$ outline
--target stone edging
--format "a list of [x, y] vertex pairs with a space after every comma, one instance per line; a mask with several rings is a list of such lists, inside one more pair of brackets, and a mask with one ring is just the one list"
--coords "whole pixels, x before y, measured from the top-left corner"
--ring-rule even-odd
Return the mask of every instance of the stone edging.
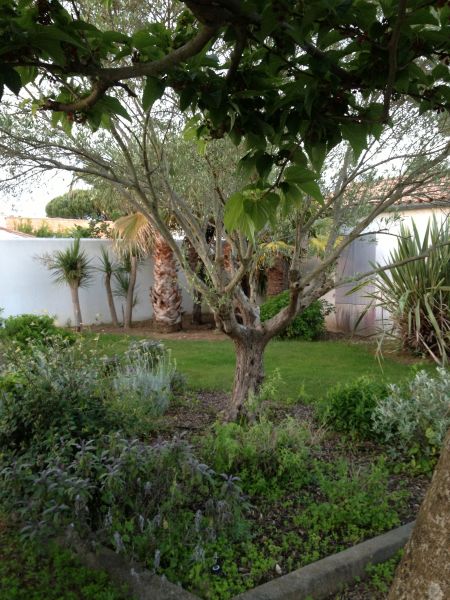
[[[368, 540], [339, 553], [332, 555], [236, 596], [233, 600], [305, 600], [309, 598], [316, 600], [322, 600], [335, 593], [339, 592], [345, 585], [353, 583], [356, 577], [364, 578], [366, 565], [384, 562], [391, 558], [408, 540], [415, 522], [412, 522]], [[127, 585], [134, 600], [200, 600], [198, 597], [169, 582], [163, 578], [156, 576], [144, 569], [131, 565], [123, 557], [104, 547], [98, 548], [95, 552], [88, 550], [86, 545], [79, 542], [71, 542], [71, 547], [75, 549], [82, 563], [89, 567], [105, 571], [117, 585]]]

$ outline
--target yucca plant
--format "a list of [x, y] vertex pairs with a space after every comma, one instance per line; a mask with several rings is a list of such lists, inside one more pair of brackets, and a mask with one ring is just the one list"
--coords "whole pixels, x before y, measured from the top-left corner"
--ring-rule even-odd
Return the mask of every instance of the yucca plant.
[[115, 327], [119, 326], [112, 288], [111, 282], [112, 278], [117, 272], [119, 267], [110, 256], [108, 250], [102, 245], [100, 259], [101, 263], [98, 270], [104, 274], [104, 280], [111, 317], [112, 322]]
[[80, 239], [77, 237], [74, 241], [67, 249], [56, 251], [52, 254], [43, 256], [42, 260], [47, 267], [52, 273], [54, 281], [59, 284], [66, 284], [70, 288], [75, 320], [76, 331], [81, 331], [82, 319], [79, 297], [79, 288], [88, 286], [92, 278], [93, 272], [93, 268], [90, 264], [90, 260], [84, 250], [80, 250]]
[[[419, 353], [427, 353], [439, 364], [447, 364], [450, 351], [450, 227], [447, 221], [441, 225], [434, 216], [429, 222], [422, 238], [413, 222], [411, 230], [402, 224], [398, 247], [390, 255], [389, 264], [404, 263], [384, 271], [380, 271], [372, 282], [375, 288], [369, 295], [377, 305], [390, 313], [394, 327], [393, 332], [396, 337], [400, 338], [403, 348]], [[427, 254], [424, 259], [410, 260]], [[382, 267], [377, 263], [376, 268]]]

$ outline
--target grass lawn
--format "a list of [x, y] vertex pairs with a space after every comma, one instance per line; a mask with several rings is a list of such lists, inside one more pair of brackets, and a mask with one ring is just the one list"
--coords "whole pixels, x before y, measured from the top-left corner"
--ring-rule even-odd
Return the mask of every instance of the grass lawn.
[[[266, 350], [265, 363], [266, 374], [270, 375], [275, 369], [279, 369], [283, 382], [279, 387], [280, 397], [297, 399], [303, 388], [307, 397], [316, 398], [321, 396], [331, 387], [338, 383], [344, 383], [362, 375], [370, 375], [391, 382], [396, 382], [411, 374], [411, 366], [393, 358], [386, 356], [380, 365], [374, 354], [374, 347], [368, 344], [339, 341], [320, 341], [316, 342], [294, 341], [272, 341]], [[178, 369], [187, 376], [190, 387], [194, 389], [230, 391], [232, 386], [234, 365], [234, 351], [232, 343], [228, 340], [206, 341], [174, 340], [164, 340], [164, 344], [171, 349], [177, 362]], [[114, 334], [99, 334], [97, 343], [99, 349], [109, 355], [123, 352], [129, 344], [130, 336]], [[87, 338], [92, 340], [98, 335], [86, 334]]]

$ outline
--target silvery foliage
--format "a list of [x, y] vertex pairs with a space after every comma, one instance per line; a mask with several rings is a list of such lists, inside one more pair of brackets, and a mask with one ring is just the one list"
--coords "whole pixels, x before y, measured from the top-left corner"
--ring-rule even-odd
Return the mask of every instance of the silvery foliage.
[[[30, 455], [9, 455], [0, 460], [0, 501], [10, 510], [14, 510], [25, 524], [23, 535], [31, 536], [56, 534], [70, 527], [80, 535], [112, 546], [118, 551], [143, 560], [142, 551], [147, 556], [154, 556], [154, 569], [158, 570], [160, 561], [172, 551], [164, 540], [186, 536], [181, 545], [191, 545], [199, 561], [203, 555], [204, 544], [217, 539], [220, 534], [233, 535], [234, 528], [239, 526], [247, 507], [236, 477], [220, 475], [196, 459], [192, 447], [180, 437], [149, 445], [137, 439], [127, 439], [118, 433], [79, 443], [72, 440], [62, 439], [52, 455], [36, 457]], [[192, 496], [196, 498], [197, 511], [192, 508]]]
[[389, 444], [403, 451], [410, 451], [418, 446], [423, 449], [432, 448], [439, 448], [442, 444], [446, 433], [450, 425], [450, 372], [443, 368], [437, 368], [436, 376], [432, 377], [425, 371], [419, 371], [407, 386], [389, 385], [390, 393], [385, 399], [380, 400], [373, 414], [373, 430], [379, 434]]
[[146, 411], [159, 415], [164, 413], [169, 404], [171, 392], [171, 385], [176, 369], [176, 365], [169, 352], [160, 342], [143, 341], [132, 343], [122, 362], [118, 367], [112, 384], [120, 397], [129, 397], [143, 405]]

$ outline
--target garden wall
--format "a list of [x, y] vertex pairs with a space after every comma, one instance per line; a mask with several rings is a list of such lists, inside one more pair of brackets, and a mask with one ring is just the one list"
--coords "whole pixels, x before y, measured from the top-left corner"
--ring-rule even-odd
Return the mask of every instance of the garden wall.
[[[424, 206], [417, 208], [413, 207], [404, 207], [394, 213], [383, 213], [371, 225], [365, 233], [375, 232], [371, 235], [366, 235], [352, 242], [342, 253], [338, 261], [336, 273], [336, 280], [346, 279], [370, 271], [372, 267], [371, 263], [388, 264], [391, 252], [397, 247], [401, 223], [411, 228], [413, 221], [422, 237], [425, 232], [430, 218], [434, 216], [440, 223], [450, 218], [450, 207], [437, 207], [431, 208]], [[371, 291], [371, 286], [367, 286], [351, 294], [348, 292], [357, 284], [349, 283], [335, 288], [335, 325], [337, 331], [352, 333], [360, 316], [371, 301], [366, 295]], [[378, 307], [369, 309], [359, 323], [356, 332], [361, 335], [369, 335], [380, 329], [391, 327], [390, 314]]]
[[[0, 239], [0, 308], [4, 309], [3, 316], [17, 315], [24, 313], [55, 315], [59, 324], [64, 325], [74, 322], [69, 287], [53, 283], [50, 271], [37, 259], [44, 254], [65, 249], [72, 243], [71, 239], [40, 238]], [[111, 320], [108, 308], [102, 273], [96, 271], [89, 287], [80, 290], [80, 299], [84, 324], [107, 323]], [[149, 290], [152, 285], [153, 266], [151, 258], [147, 258], [139, 267], [137, 282], [137, 295], [138, 301], [133, 314], [133, 320], [143, 320], [151, 318], [152, 312], [149, 297]], [[100, 266], [101, 247], [113, 248], [111, 240], [81, 239], [81, 248], [86, 251], [94, 266]], [[183, 295], [183, 310], [188, 313], [192, 312], [192, 300], [183, 274], [179, 272], [179, 280]], [[116, 298], [117, 315], [122, 315], [122, 299]]]

